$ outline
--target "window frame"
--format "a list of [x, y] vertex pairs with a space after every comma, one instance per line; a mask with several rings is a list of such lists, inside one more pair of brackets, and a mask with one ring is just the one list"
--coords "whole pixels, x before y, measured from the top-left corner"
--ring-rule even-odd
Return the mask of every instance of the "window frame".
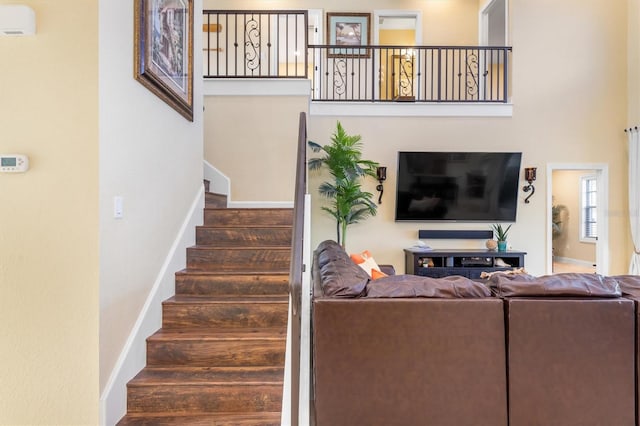
[[[598, 199], [598, 180], [596, 175], [592, 174], [580, 176], [580, 185], [579, 189], [580, 199], [580, 209], [579, 238], [580, 242], [596, 244], [598, 236], [597, 230], [598, 226], [597, 214], [598, 208], [597, 209]], [[597, 218], [592, 221], [595, 225], [595, 235], [587, 235], [586, 220], [587, 222], [587, 209], [593, 209]], [[596, 204], [588, 205], [588, 192], [595, 192], [593, 199]], [[589, 191], [587, 187], [589, 181], [595, 182], [595, 191]]]

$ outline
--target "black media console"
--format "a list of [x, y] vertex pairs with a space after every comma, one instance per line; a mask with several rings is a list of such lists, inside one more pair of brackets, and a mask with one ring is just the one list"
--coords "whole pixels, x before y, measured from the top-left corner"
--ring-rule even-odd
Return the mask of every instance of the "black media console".
[[[490, 272], [524, 267], [524, 257], [527, 252], [513, 251], [467, 250], [428, 250], [417, 248], [404, 249], [405, 255], [405, 273], [436, 278], [453, 275], [459, 275], [474, 279], [478, 279], [483, 271]], [[499, 258], [508, 266], [500, 266]]]

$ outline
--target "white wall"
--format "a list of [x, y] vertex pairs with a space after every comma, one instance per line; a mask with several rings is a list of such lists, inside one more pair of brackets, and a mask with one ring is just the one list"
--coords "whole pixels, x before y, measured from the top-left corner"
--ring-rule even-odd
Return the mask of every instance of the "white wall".
[[[194, 122], [189, 122], [133, 78], [133, 2], [126, 0], [101, 0], [99, 4], [100, 122], [100, 368], [100, 390], [104, 390], [110, 375], [119, 373], [113, 369], [156, 281], [166, 290], [173, 291], [173, 269], [164, 276], [159, 275], [174, 243], [194, 201], [202, 187], [202, 107], [201, 52], [201, 15], [197, 12], [202, 9], [201, 1], [195, 1], [194, 48]], [[122, 196], [124, 201], [124, 219], [113, 219], [113, 196]], [[109, 392], [125, 392], [122, 387]], [[185, 232], [195, 233], [193, 227]]]

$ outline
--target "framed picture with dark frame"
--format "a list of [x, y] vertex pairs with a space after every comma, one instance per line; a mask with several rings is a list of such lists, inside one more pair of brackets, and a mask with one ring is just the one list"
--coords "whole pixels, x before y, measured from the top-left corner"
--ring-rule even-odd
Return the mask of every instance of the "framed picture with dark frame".
[[330, 48], [328, 54], [329, 57], [342, 57], [346, 56], [353, 57], [370, 57], [370, 49], [360, 49], [350, 47], [352, 46], [365, 46], [370, 44], [370, 27], [371, 13], [328, 13], [326, 17], [327, 21], [327, 44], [331, 45], [346, 46], [350, 46], [343, 48]]
[[193, 122], [193, 0], [134, 0], [134, 75], [137, 80], [187, 119]]

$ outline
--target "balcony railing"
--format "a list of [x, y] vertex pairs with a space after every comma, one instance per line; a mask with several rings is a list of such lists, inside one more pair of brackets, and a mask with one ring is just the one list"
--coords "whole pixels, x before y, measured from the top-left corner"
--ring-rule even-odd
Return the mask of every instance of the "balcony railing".
[[326, 45], [310, 45], [309, 49], [313, 67], [313, 92], [312, 97], [313, 101], [389, 102], [508, 102], [508, 68], [510, 47], [447, 46], [364, 46], [357, 49]]
[[204, 78], [307, 78], [307, 66], [305, 53], [308, 43], [307, 36], [308, 20], [307, 11], [224, 11], [204, 10], [203, 23]]
[[509, 71], [511, 47], [480, 46], [391, 46], [362, 45], [357, 47], [340, 45], [314, 45], [308, 43], [310, 29], [306, 11], [204, 11], [204, 77], [208, 79], [223, 78], [283, 78], [312, 79], [311, 99], [315, 101], [380, 102], [409, 102], [438, 103], [449, 102], [486, 103], [507, 103], [509, 98]]

